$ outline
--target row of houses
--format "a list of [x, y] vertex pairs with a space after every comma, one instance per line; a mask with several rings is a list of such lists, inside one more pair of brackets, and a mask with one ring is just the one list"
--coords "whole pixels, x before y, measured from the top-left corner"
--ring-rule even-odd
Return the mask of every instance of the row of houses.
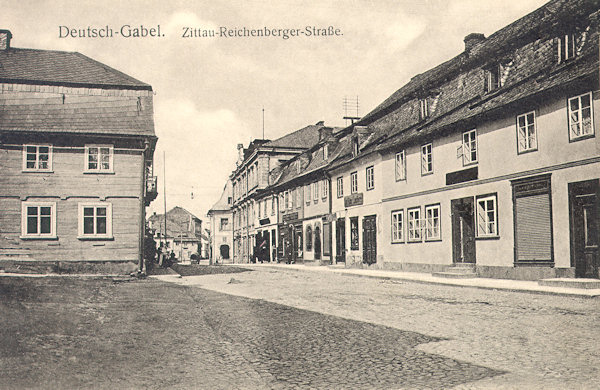
[[231, 256], [235, 262], [272, 261], [337, 264], [415, 271], [442, 272], [458, 267], [488, 277], [526, 279], [553, 277], [598, 277], [599, 255], [600, 144], [596, 136], [599, 90], [598, 1], [554, 0], [487, 37], [476, 33], [465, 36], [463, 52], [436, 67], [417, 75], [361, 119], [346, 128], [326, 127], [322, 122], [299, 130], [277, 140], [255, 140], [246, 148], [239, 144], [237, 166], [229, 178], [220, 201], [209, 211], [215, 231], [214, 260]]

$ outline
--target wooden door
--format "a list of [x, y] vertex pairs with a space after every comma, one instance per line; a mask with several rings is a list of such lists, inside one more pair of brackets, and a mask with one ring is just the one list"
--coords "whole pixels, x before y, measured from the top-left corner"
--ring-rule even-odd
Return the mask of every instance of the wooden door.
[[336, 222], [336, 262], [346, 262], [345, 254], [346, 256], [346, 243], [345, 222], [345, 218], [338, 218]]
[[376, 216], [375, 215], [371, 216], [367, 216], [363, 218], [363, 263], [370, 264], [368, 265], [375, 263], [377, 258], [376, 230]]
[[451, 200], [452, 235], [453, 251], [453, 263], [476, 263], [475, 248], [475, 235], [474, 212], [474, 201], [472, 197]]
[[576, 277], [587, 278], [598, 278], [599, 274], [598, 270], [599, 266], [599, 232], [598, 228], [599, 224], [599, 180], [591, 180], [587, 181], [574, 183], [569, 183], [570, 217], [571, 255], [571, 265], [575, 267], [575, 271]]

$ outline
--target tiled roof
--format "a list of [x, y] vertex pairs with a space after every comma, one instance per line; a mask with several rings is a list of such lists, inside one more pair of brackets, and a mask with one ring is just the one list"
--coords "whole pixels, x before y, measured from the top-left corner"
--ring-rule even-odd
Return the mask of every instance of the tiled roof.
[[220, 198], [211, 208], [208, 212], [209, 215], [211, 212], [222, 211], [227, 211], [231, 210], [231, 206], [228, 202], [228, 198], [232, 196], [231, 193], [231, 183], [228, 179], [224, 188]]
[[309, 148], [319, 141], [319, 129], [325, 127], [321, 121], [315, 125], [310, 125], [295, 131], [277, 139], [264, 144], [267, 147], [280, 147], [303, 148]]
[[[177, 237], [196, 239], [200, 239], [202, 232], [198, 231], [193, 232], [190, 228], [190, 221], [201, 221], [201, 220], [188, 211], [181, 207], [177, 206], [167, 212], [167, 237]], [[154, 214], [147, 219], [152, 223], [154, 229], [160, 232], [162, 227], [164, 232], [164, 214]]]
[[79, 53], [74, 52], [13, 48], [5, 50], [0, 50], [0, 82], [8, 83], [46, 85], [124, 89], [151, 90], [151, 86]]

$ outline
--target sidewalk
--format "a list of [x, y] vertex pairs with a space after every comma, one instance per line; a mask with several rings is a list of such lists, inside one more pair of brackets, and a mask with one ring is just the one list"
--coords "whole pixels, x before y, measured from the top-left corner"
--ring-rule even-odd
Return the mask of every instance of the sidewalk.
[[267, 264], [234, 264], [237, 266], [248, 268], [276, 268], [311, 272], [336, 273], [351, 276], [410, 281], [418, 283], [435, 284], [464, 287], [470, 287], [486, 289], [492, 289], [521, 292], [583, 297], [589, 297], [591, 298], [600, 296], [600, 289], [587, 289], [563, 287], [557, 287], [543, 286], [539, 285], [537, 281], [529, 281], [483, 278], [478, 277], [467, 279], [451, 279], [436, 277], [428, 273], [408, 272], [382, 270], [364, 269], [341, 268], [334, 266], [310, 266], [295, 264], [286, 264], [271, 263]]

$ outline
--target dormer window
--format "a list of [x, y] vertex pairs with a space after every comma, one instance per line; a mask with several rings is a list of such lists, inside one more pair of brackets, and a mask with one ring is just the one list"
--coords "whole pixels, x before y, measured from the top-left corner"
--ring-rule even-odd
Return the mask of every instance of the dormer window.
[[490, 92], [499, 88], [502, 86], [502, 78], [503, 68], [501, 64], [498, 63], [491, 66], [484, 70], [485, 92]]
[[329, 156], [328, 149], [328, 144], [325, 144], [323, 147], [323, 159], [326, 160], [327, 160]]
[[590, 27], [589, 26], [585, 29], [578, 28], [560, 35], [559, 34], [557, 45], [557, 54], [558, 64], [572, 59], [581, 53]]
[[355, 135], [352, 139], [353, 156], [357, 156], [359, 152], [359, 146], [358, 137], [356, 136]]
[[420, 114], [420, 120], [424, 120], [429, 117], [430, 114], [428, 101], [427, 97], [419, 100]]

